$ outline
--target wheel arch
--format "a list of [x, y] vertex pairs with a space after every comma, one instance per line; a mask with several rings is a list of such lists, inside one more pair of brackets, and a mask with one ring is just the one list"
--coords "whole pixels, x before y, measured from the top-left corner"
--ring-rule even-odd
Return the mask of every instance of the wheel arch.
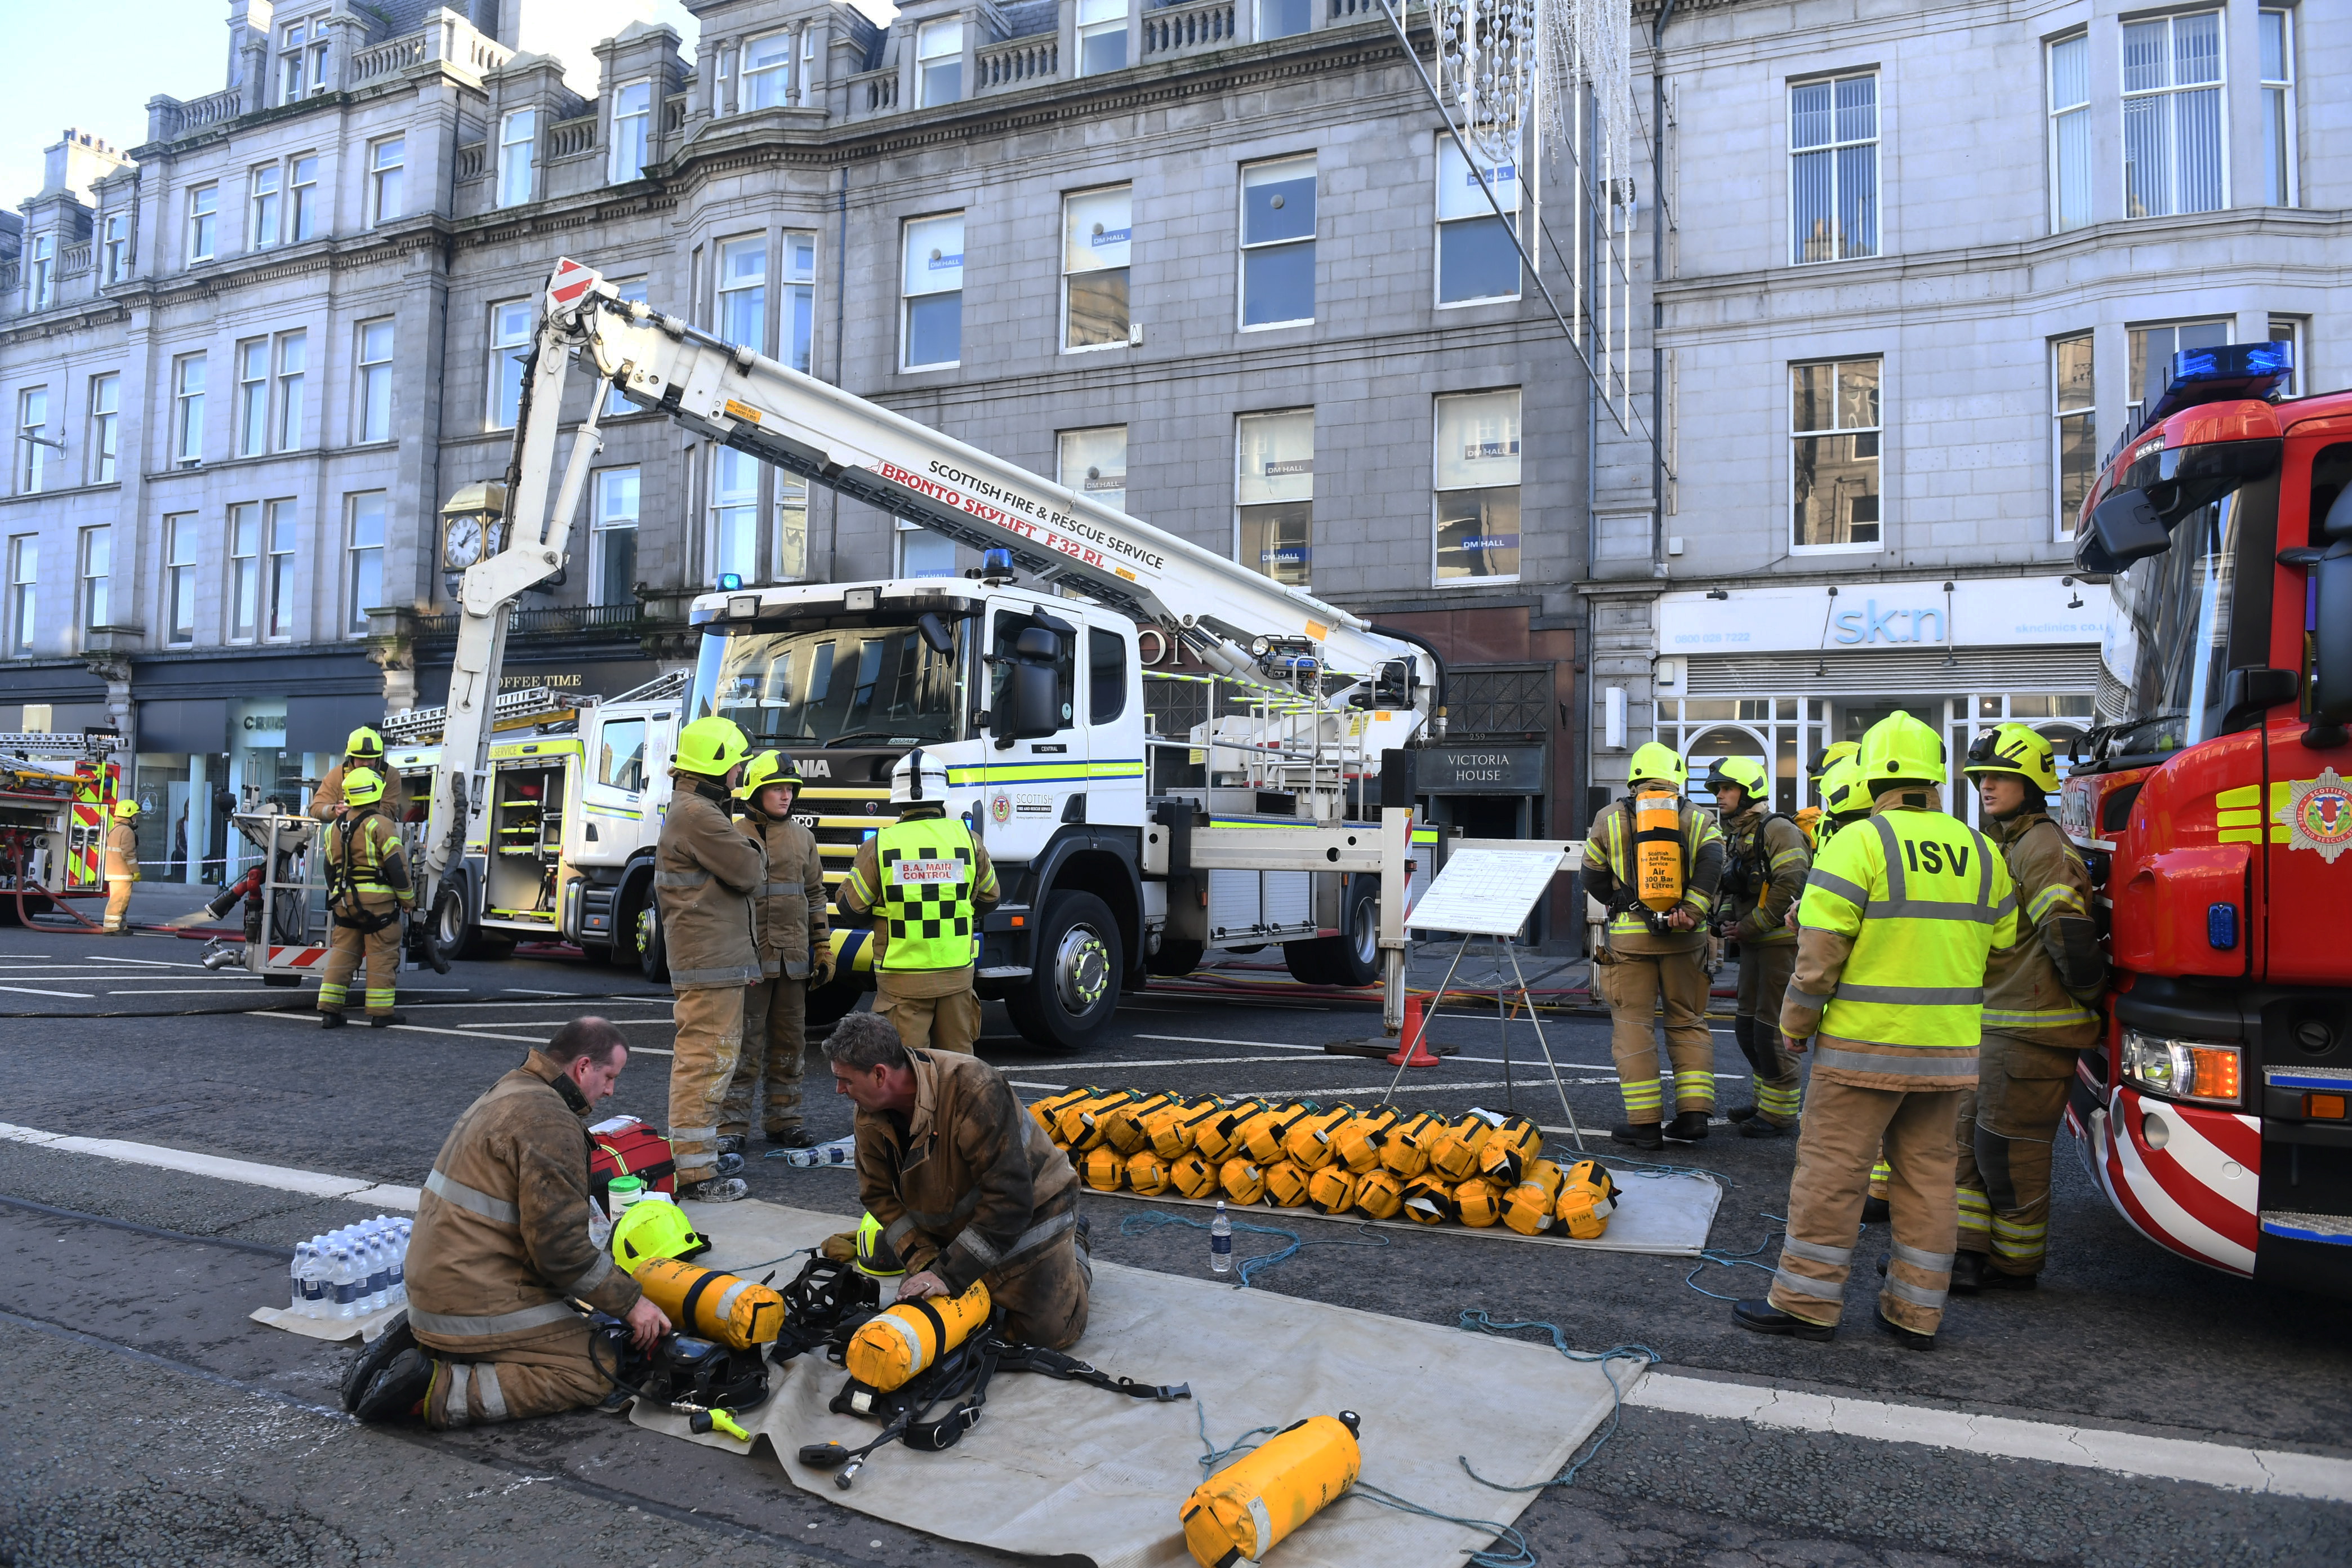
[[1072, 827], [1056, 834], [1021, 878], [1020, 891], [1039, 916], [1055, 892], [1068, 890], [1089, 892], [1101, 899], [1118, 921], [1123, 948], [1130, 955], [1143, 952], [1143, 901], [1139, 861], [1139, 829]]

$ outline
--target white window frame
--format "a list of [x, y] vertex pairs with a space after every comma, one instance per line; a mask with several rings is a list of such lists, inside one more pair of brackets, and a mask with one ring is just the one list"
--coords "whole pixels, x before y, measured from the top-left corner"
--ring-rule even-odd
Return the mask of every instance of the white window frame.
[[84, 636], [112, 624], [110, 586], [111, 570], [111, 525], [104, 524], [80, 528], [77, 543], [77, 626]]
[[[1319, 237], [1320, 195], [1319, 152], [1246, 162], [1238, 168], [1236, 184], [1236, 328], [1244, 332], [1285, 330], [1314, 323], [1319, 301], [1311, 274], [1319, 260], [1310, 266], [1310, 309], [1307, 316], [1254, 323], [1247, 321], [1248, 290], [1248, 265], [1251, 253], [1304, 246], [1314, 256]], [[1314, 225], [1307, 236], [1255, 241], [1248, 239], [1247, 194], [1251, 172], [1293, 163], [1306, 163], [1313, 171], [1317, 207]]]
[[612, 134], [608, 161], [608, 184], [617, 184], [643, 178], [644, 169], [654, 154], [651, 129], [653, 107], [652, 79], [645, 79], [617, 86], [612, 99]]
[[37, 578], [38, 534], [12, 535], [8, 544], [7, 617], [7, 650], [9, 657], [24, 658], [35, 655], [37, 626]]
[[[917, 26], [915, 71], [917, 108], [937, 107], [961, 101], [965, 96], [962, 66], [963, 46], [963, 23], [960, 15], [926, 21]], [[951, 68], [953, 72], [953, 90], [935, 97], [932, 86], [941, 71]]]
[[[926, 215], [902, 220], [900, 255], [900, 287], [901, 292], [899, 366], [900, 372], [927, 372], [957, 368], [961, 363], [962, 312], [968, 238], [966, 212], [958, 211]], [[909, 289], [908, 278], [917, 233], [926, 226], [952, 219], [960, 226], [954, 286], [919, 290]], [[957, 356], [951, 360], [916, 362], [911, 359], [913, 314], [916, 300], [937, 299], [951, 293], [958, 298]], [[944, 251], [940, 252], [940, 264], [944, 266]]]
[[355, 360], [353, 427], [354, 445], [394, 440], [397, 432], [393, 423], [393, 364], [396, 342], [396, 319], [385, 317], [356, 323], [354, 340]]
[[812, 373], [815, 337], [815, 266], [816, 234], [813, 231], [787, 229], [782, 234], [779, 335], [782, 362], [805, 374]]
[[2286, 396], [2300, 397], [2309, 382], [2304, 361], [2308, 334], [2305, 329], [2305, 318], [2272, 314], [2267, 321], [2266, 332], [2269, 341], [2284, 341], [2290, 344], [2293, 365], [2291, 375], [2284, 390]]
[[[1790, 265], [1804, 266], [1874, 258], [1885, 255], [1884, 159], [1885, 107], [1881, 72], [1874, 69], [1804, 78], [1788, 82], [1785, 109], [1788, 142], [1788, 216]], [[1825, 154], [1830, 171], [1829, 205], [1833, 222], [1842, 221], [1846, 205], [1842, 154], [1864, 146], [1872, 150], [1872, 180], [1868, 200], [1871, 216], [1871, 243], [1869, 250], [1849, 250], [1843, 232], [1832, 233], [1832, 255], [1809, 257], [1798, 211], [1798, 160]], [[1872, 83], [1872, 135], [1848, 138], [1839, 135], [1837, 96], [1840, 87], [1861, 79]], [[1829, 141], [1798, 146], [1796, 96], [1800, 91], [1825, 87], [1831, 95]]]
[[[1056, 480], [1064, 489], [1123, 512], [1127, 510], [1126, 502], [1130, 426], [1126, 423], [1061, 430], [1055, 434]], [[1083, 443], [1087, 437], [1099, 437], [1117, 432], [1122, 455], [1122, 466], [1118, 487], [1101, 486], [1099, 495], [1094, 487], [1100, 479], [1099, 465], [1090, 466], [1085, 472], [1074, 473], [1074, 443]], [[1101, 497], [1115, 493], [1119, 498], [1115, 503]]]
[[[1789, 524], [1788, 547], [1791, 555], [1884, 553], [1887, 538], [1885, 416], [1887, 398], [1887, 357], [1882, 353], [1848, 353], [1824, 358], [1809, 358], [1786, 363], [1782, 391], [1789, 419], [1788, 459], [1784, 470], [1789, 488], [1784, 492], [1783, 517]], [[1796, 456], [1799, 441], [1813, 437], [1868, 434], [1878, 436], [1879, 516], [1876, 521], [1877, 535], [1875, 541], [1807, 544], [1797, 542], [1793, 504], [1796, 483]], [[1878, 425], [1843, 427], [1835, 379], [1835, 367], [1866, 362], [1878, 365]], [[1830, 428], [1798, 431], [1793, 420], [1795, 371], [1813, 365], [1832, 366], [1832, 383], [1830, 397], [1833, 424]]]
[[[531, 302], [528, 300], [492, 301], [488, 321], [488, 367], [484, 430], [511, 429], [520, 412], [522, 369], [528, 356], [532, 336]], [[500, 312], [517, 310], [520, 325], [510, 338], [500, 338]], [[516, 405], [514, 416], [508, 416], [503, 406], [509, 365], [514, 378]]]
[[27, 279], [27, 310], [33, 311], [44, 310], [54, 303], [55, 283], [55, 235], [44, 232], [33, 238]]
[[404, 206], [404, 134], [378, 140], [368, 144], [368, 190], [370, 224], [376, 226], [402, 216]]
[[270, 339], [264, 337], [241, 341], [236, 344], [236, 454], [239, 458], [264, 456], [269, 449], [270, 422], [269, 377], [272, 347]]
[[[770, 329], [768, 285], [770, 268], [768, 235], [762, 233], [719, 240], [713, 249], [718, 262], [714, 291], [718, 306], [714, 326], [716, 335], [736, 346], [748, 347], [764, 356], [769, 354], [772, 338]], [[750, 339], [740, 338], [734, 317], [739, 310], [757, 315], [757, 333]], [[733, 260], [756, 258], [760, 269], [755, 277], [737, 277], [731, 268]]]
[[1253, 40], [1268, 41], [1284, 37], [1301, 36], [1314, 29], [1314, 7], [1311, 0], [1306, 0], [1303, 9], [1304, 23], [1301, 26], [1276, 31], [1268, 26], [1267, 10], [1274, 0], [1255, 0], [1253, 19]]
[[[1077, 74], [1084, 76], [1107, 74], [1129, 67], [1129, 0], [1077, 0], [1075, 24]], [[1098, 69], [1088, 68], [1089, 43], [1116, 36], [1119, 45], [1119, 57], [1116, 65], [1107, 65]]]
[[804, 478], [776, 468], [766, 478], [772, 492], [769, 512], [772, 521], [768, 548], [772, 551], [768, 581], [776, 582], [805, 581], [809, 577], [808, 484]]
[[264, 642], [288, 642], [295, 639], [298, 578], [295, 567], [299, 560], [299, 518], [296, 500], [283, 498], [264, 501], [262, 511], [265, 599], [260, 607]]
[[317, 237], [318, 153], [297, 153], [288, 161], [288, 233], [291, 243], [299, 243]]
[[[257, 643], [268, 616], [263, 577], [263, 510], [259, 501], [231, 502], [226, 512], [226, 551], [228, 566], [225, 611], [225, 640], [233, 646]], [[251, 621], [241, 624], [238, 616], [247, 608], [251, 613]]]
[[[202, 463], [205, 400], [208, 383], [208, 354], [202, 351], [175, 356], [173, 363], [173, 417], [172, 442], [174, 464]], [[191, 370], [197, 384], [192, 389], [189, 384]]]
[[[1314, 537], [1314, 458], [1308, 458], [1307, 496], [1259, 501], [1244, 501], [1243, 490], [1247, 435], [1254, 423], [1278, 418], [1306, 416], [1314, 431], [1316, 410], [1312, 405], [1286, 408], [1252, 411], [1235, 416], [1233, 444], [1234, 504], [1230, 551], [1233, 560], [1276, 583], [1282, 582], [1261, 563], [1244, 560], [1242, 530], [1244, 510], [1305, 501], [1309, 510], [1304, 581], [1297, 585], [1312, 591]], [[1310, 433], [1310, 454], [1315, 437]]]
[[[159, 607], [165, 647], [192, 647], [195, 632], [195, 611], [201, 555], [198, 513], [194, 511], [163, 516], [164, 570], [163, 600]], [[183, 608], [187, 613], [184, 623], [178, 618]]]
[[[2127, 323], [2125, 335], [2126, 349], [2126, 428], [2136, 426], [2140, 420], [2148, 401], [2143, 395], [2145, 374], [2148, 363], [2144, 354], [2137, 375], [2132, 375], [2129, 356], [2131, 341], [2135, 334], [2161, 330], [2169, 330], [2175, 334], [2173, 342], [2178, 345], [2178, 333], [2182, 328], [2219, 326], [2222, 331], [2221, 342], [2226, 343], [2234, 336], [2236, 324], [2233, 316], [2201, 316]], [[2162, 359], [2168, 363], [2172, 354], [2167, 353]]]
[[119, 482], [119, 454], [121, 373], [108, 372], [89, 377], [89, 474], [86, 482], [95, 485]]
[[[2224, 211], [2231, 205], [2230, 163], [2231, 159], [2229, 43], [2226, 11], [2219, 8], [2159, 16], [2125, 24], [2125, 44], [2117, 58], [2118, 86], [2122, 100], [2125, 130], [2117, 143], [2126, 217], [2189, 216], [2190, 212]], [[2168, 101], [2168, 188], [2164, 210], [2139, 215], [2131, 212], [2129, 117], [2133, 102], [2155, 97], [2173, 100], [2189, 92], [2215, 92], [2217, 103], [2219, 200], [2211, 206], [2185, 210], [2181, 205], [2182, 162], [2178, 133], [2178, 102]], [[2212, 80], [2137, 89], [2127, 88], [2128, 34], [2134, 26], [2155, 24], [2165, 27], [2167, 76], [2168, 82], [2178, 60], [2176, 36], [2179, 24], [2199, 17], [2214, 18], [2217, 49], [2217, 77]]]
[[[2044, 51], [2047, 127], [2047, 168], [2050, 184], [2049, 220], [2053, 234], [2086, 226], [2095, 220], [2096, 179], [2095, 149], [2090, 141], [2092, 81], [2088, 33], [2081, 32], [2050, 41]], [[2066, 211], [2070, 163], [2064, 154], [2064, 141], [2070, 132], [2078, 133], [2083, 144], [2077, 149], [2082, 167], [2072, 171], [2081, 205], [2080, 215], [2070, 219]], [[2060, 62], [2062, 50], [2074, 52], [2079, 62], [2074, 68], [2082, 79], [2081, 99], [2061, 103]]]
[[[389, 529], [389, 492], [379, 489], [351, 492], [345, 496], [346, 569], [344, 579], [344, 637], [364, 637], [370, 629], [366, 610], [375, 606], [363, 602], [369, 598], [383, 599], [386, 538]], [[360, 528], [372, 501], [375, 533], [373, 544], [363, 542]], [[363, 579], [372, 569], [375, 579], [373, 594], [364, 592]]]
[[2068, 420], [2088, 421], [2088, 447], [2093, 460], [2088, 481], [2095, 486], [2098, 472], [2095, 353], [2093, 359], [2093, 385], [2084, 402], [2069, 405], [2060, 368], [2060, 352], [2067, 345], [2079, 342], [2089, 352], [2095, 334], [2086, 330], [2050, 338], [2048, 351], [2052, 392], [2052, 464], [2053, 541], [2063, 542], [2074, 538], [2074, 518], [2065, 502], [2064, 461]]
[[16, 404], [16, 459], [14, 465], [17, 495], [38, 494], [47, 489], [47, 458], [51, 448], [34, 437], [46, 437], [49, 411], [47, 386], [44, 384], [19, 388]]
[[300, 448], [306, 410], [305, 395], [307, 381], [307, 331], [299, 329], [278, 334], [274, 348], [276, 421], [276, 449], [284, 453]]
[[218, 190], [217, 181], [192, 186], [188, 194], [188, 257], [191, 263], [215, 260], [217, 248]]
[[[1060, 352], [1066, 353], [1087, 353], [1127, 348], [1132, 344], [1134, 323], [1132, 286], [1133, 271], [1133, 184], [1123, 184], [1064, 193], [1062, 206], [1062, 252]], [[1073, 279], [1093, 272], [1117, 270], [1128, 273], [1129, 291], [1127, 331], [1113, 340], [1100, 343], [1073, 344], [1070, 340], [1070, 298]], [[1072, 266], [1073, 235], [1072, 204], [1117, 193], [1124, 193], [1128, 202], [1127, 239], [1110, 242], [1126, 246], [1128, 260], [1117, 267], [1078, 268]]]
[[508, 111], [500, 120], [496, 197], [497, 205], [502, 208], [527, 204], [535, 198], [535, 162], [539, 110], [532, 106]]
[[[1515, 584], [1525, 579], [1528, 546], [1525, 515], [1524, 387], [1500, 387], [1482, 390], [1436, 395], [1432, 403], [1433, 425], [1431, 537], [1431, 581], [1433, 587], [1446, 588]], [[1519, 492], [1520, 520], [1517, 550], [1520, 569], [1511, 574], [1441, 577], [1438, 571], [1438, 532], [1443, 498], [1448, 494], [1478, 492], [1507, 488]], [[1510, 484], [1437, 484], [1439, 458], [1434, 446], [1444, 431], [1446, 403], [1475, 397], [1490, 397], [1507, 393], [1515, 399], [1509, 455], [1517, 465], [1517, 476]]]
[[282, 165], [275, 162], [251, 167], [248, 175], [248, 249], [256, 251], [277, 247], [283, 239], [283, 191], [285, 172]]
[[129, 274], [131, 225], [129, 212], [116, 211], [105, 215], [101, 229], [101, 277], [106, 285], [120, 283]]
[[[954, 576], [958, 557], [956, 542], [905, 518], [894, 518], [893, 575], [903, 578]], [[927, 552], [944, 550], [946, 561], [944, 569], [919, 568], [909, 557], [910, 546]]]
[[[793, 55], [792, 34], [779, 31], [767, 33], [747, 39], [741, 47], [737, 75], [739, 112], [786, 106], [790, 100]], [[760, 63], [754, 64], [755, 53], [767, 45], [781, 52], [759, 56]]]
[[[620, 597], [614, 597], [614, 585], [605, 580], [606, 565], [604, 535], [623, 530], [636, 536], [642, 521], [642, 468], [635, 464], [594, 470], [592, 486], [590, 572], [590, 603], [594, 605], [634, 604], [634, 583], [619, 584]], [[629, 479], [634, 492], [625, 510], [625, 521], [618, 521], [624, 510], [614, 506], [613, 491], [624, 475]]]
[[[709, 582], [714, 588], [722, 575], [731, 572], [740, 575], [747, 585], [761, 582], [759, 522], [763, 465], [750, 455], [715, 443], [709, 449]], [[748, 479], [748, 486], [720, 490], [721, 472], [733, 468], [739, 479]], [[737, 558], [730, 547], [730, 541], [740, 545], [751, 557], [748, 561]]]
[[[1433, 305], [1440, 310], [1519, 300], [1524, 293], [1526, 265], [1513, 246], [1514, 289], [1508, 294], [1483, 295], [1448, 301], [1444, 296], [1444, 260], [1445, 230], [1450, 226], [1487, 222], [1496, 216], [1485, 190], [1471, 174], [1471, 166], [1446, 130], [1434, 132]], [[1514, 237], [1519, 232], [1517, 225], [1525, 216], [1530, 193], [1529, 184], [1519, 176], [1521, 163], [1516, 159], [1511, 164], [1487, 167], [1485, 172], [1497, 199], [1503, 198], [1506, 187], [1501, 170], [1507, 167], [1511, 171], [1507, 188], [1520, 198], [1505, 218]], [[1445, 217], [1444, 185], [1453, 160], [1461, 160], [1462, 172], [1469, 180], [1478, 211]]]
[[[2258, 11], [2258, 29], [2275, 17], [2280, 30], [2280, 75], [2272, 75], [2267, 58], [2258, 60], [2265, 139], [2265, 201], [2292, 207], [2300, 205], [2295, 53], [2296, 39], [2295, 13], [2292, 9], [2265, 7]], [[2275, 174], [2271, 163], [2274, 153], [2278, 162]]]

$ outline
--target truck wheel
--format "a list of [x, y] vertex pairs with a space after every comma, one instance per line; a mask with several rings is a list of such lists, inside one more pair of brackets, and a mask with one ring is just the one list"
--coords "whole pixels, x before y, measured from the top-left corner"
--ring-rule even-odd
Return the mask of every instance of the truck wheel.
[[1151, 974], [1171, 977], [1180, 977], [1190, 973], [1198, 968], [1205, 951], [1204, 943], [1196, 940], [1163, 939], [1159, 952], [1147, 959], [1147, 968]]
[[446, 881], [433, 913], [435, 941], [446, 957], [493, 961], [510, 956], [514, 947], [513, 941], [488, 936], [466, 915], [469, 905], [467, 882], [454, 876]]
[[1374, 984], [1380, 976], [1379, 930], [1379, 879], [1371, 877], [1351, 879], [1345, 901], [1340, 935], [1284, 945], [1285, 958], [1293, 978], [1304, 984], [1359, 986]]
[[1125, 963], [1118, 927], [1105, 901], [1090, 893], [1066, 890], [1050, 899], [1033, 950], [1034, 968], [1029, 979], [1005, 1001], [1009, 1012], [1023, 1036], [1036, 1044], [1068, 1050], [1085, 1047], [1116, 1011]]
[[649, 899], [634, 913], [635, 943], [640, 973], [651, 984], [664, 984], [668, 978], [666, 942], [658, 913], [658, 902]]

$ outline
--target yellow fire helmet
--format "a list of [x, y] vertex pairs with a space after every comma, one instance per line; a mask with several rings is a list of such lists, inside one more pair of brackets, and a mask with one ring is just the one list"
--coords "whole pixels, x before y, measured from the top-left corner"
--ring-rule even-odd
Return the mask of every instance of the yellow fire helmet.
[[1971, 777], [2001, 773], [2016, 774], [2046, 795], [2056, 792], [2059, 786], [2053, 743], [2025, 724], [2009, 722], [1979, 735], [1970, 746], [1963, 771]]
[[1632, 756], [1629, 773], [1630, 785], [1637, 792], [1644, 783], [1664, 784], [1680, 795], [1687, 785], [1687, 764], [1682, 756], [1662, 742], [1653, 742], [1643, 745]]
[[678, 731], [674, 765], [681, 771], [714, 778], [722, 778], [747, 756], [751, 744], [743, 731], [732, 721], [714, 716], [695, 720]]
[[1872, 805], [1872, 798], [1856, 763], [1848, 757], [1834, 763], [1821, 776], [1820, 788], [1823, 810], [1833, 819], [1840, 822], [1868, 815]]
[[347, 737], [346, 755], [360, 757], [381, 757], [385, 750], [382, 734], [373, 727], [362, 726], [352, 731]]
[[905, 1266], [885, 1237], [885, 1226], [869, 1213], [863, 1216], [856, 1231], [856, 1268], [861, 1273], [877, 1278], [896, 1278], [904, 1275]]
[[1810, 771], [1810, 776], [1817, 780], [1824, 776], [1829, 770], [1839, 762], [1857, 757], [1861, 749], [1859, 742], [1843, 741], [1828, 746], [1814, 761]]
[[367, 768], [355, 768], [347, 772], [342, 782], [343, 799], [346, 805], [356, 807], [376, 805], [381, 801], [384, 791], [384, 784], [381, 775]]
[[1744, 794], [1743, 806], [1769, 797], [1768, 778], [1762, 763], [1756, 759], [1746, 757], [1723, 757], [1716, 760], [1710, 766], [1706, 781], [1708, 790], [1717, 795], [1727, 785], [1738, 786]]
[[755, 802], [758, 792], [768, 787], [780, 784], [793, 788], [796, 797], [804, 784], [793, 759], [779, 752], [770, 751], [759, 753], [746, 765], [743, 784], [733, 792], [735, 798]]
[[141, 808], [137, 799], [130, 797], [125, 797], [116, 801], [112, 807], [113, 814], [119, 819], [126, 821], [133, 819], [140, 814]]
[[1864, 734], [1859, 763], [1865, 783], [1874, 790], [1890, 782], [1902, 781], [1939, 786], [1945, 778], [1943, 748], [1935, 730], [1906, 712], [1899, 710], [1875, 724]]
[[688, 1259], [709, 1250], [710, 1244], [696, 1229], [675, 1202], [643, 1199], [631, 1205], [614, 1225], [610, 1243], [613, 1258], [625, 1272], [633, 1272], [638, 1265], [651, 1258]]

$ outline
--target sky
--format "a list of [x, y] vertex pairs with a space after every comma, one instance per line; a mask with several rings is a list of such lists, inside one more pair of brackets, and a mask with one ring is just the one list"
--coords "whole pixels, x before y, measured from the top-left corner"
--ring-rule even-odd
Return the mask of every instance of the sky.
[[[0, 205], [11, 210], [42, 186], [43, 149], [58, 142], [65, 127], [90, 132], [124, 152], [146, 140], [146, 100], [159, 94], [188, 100], [227, 86], [229, 0], [118, 0], [113, 4], [48, 7], [34, 35], [43, 38], [54, 69], [26, 58], [22, 30], [7, 91], [0, 93]], [[551, 26], [562, 40], [547, 51], [562, 59], [576, 90], [593, 89], [593, 43], [640, 19], [666, 23], [679, 33], [686, 56], [692, 58], [699, 26], [677, 0], [521, 0]], [[103, 70], [86, 68], [102, 59]]]

